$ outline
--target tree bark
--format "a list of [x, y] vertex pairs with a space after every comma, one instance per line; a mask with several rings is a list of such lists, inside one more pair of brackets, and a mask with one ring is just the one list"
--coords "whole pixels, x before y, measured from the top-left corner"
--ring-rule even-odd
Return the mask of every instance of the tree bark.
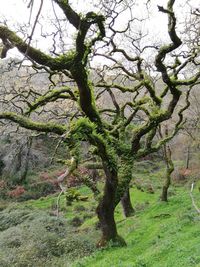
[[117, 245], [122, 246], [126, 245], [125, 241], [120, 237], [118, 236], [117, 229], [114, 217], [115, 203], [115, 197], [117, 186], [117, 177], [111, 176], [110, 177], [106, 177], [106, 180], [104, 189], [104, 193], [102, 198], [100, 201], [96, 211], [97, 213], [100, 224], [100, 228], [102, 232], [102, 236], [100, 240], [97, 245], [99, 247], [103, 247], [107, 245], [110, 241], [114, 243], [113, 244]]
[[117, 204], [121, 201], [125, 217], [128, 217], [134, 214], [134, 210], [131, 203], [129, 188], [129, 185], [132, 178], [133, 162], [133, 158], [132, 160], [131, 156], [124, 156], [121, 160], [120, 164], [119, 173], [119, 183], [117, 191], [116, 205]]
[[27, 137], [27, 142], [25, 146], [27, 147], [25, 147], [26, 151], [26, 154], [24, 159], [25, 163], [24, 161], [24, 166], [20, 169], [22, 169], [21, 172], [20, 181], [19, 181], [21, 184], [25, 182], [26, 180], [27, 175], [29, 167], [30, 155], [32, 143], [32, 139], [31, 137]]
[[171, 175], [174, 170], [174, 166], [173, 162], [171, 158], [171, 150], [169, 146], [168, 146], [166, 147], [165, 148], [165, 160], [167, 165], [166, 174], [165, 183], [162, 189], [161, 200], [167, 202], [168, 200], [168, 190], [171, 183]]
[[170, 182], [168, 186], [166, 185], [163, 186], [162, 191], [161, 200], [167, 202], [168, 200], [168, 189], [170, 184]]
[[123, 210], [125, 217], [129, 217], [133, 215], [134, 215], [135, 211], [133, 207], [131, 202], [129, 188], [125, 191], [125, 192], [121, 200], [121, 205], [122, 203]]
[[190, 146], [188, 145], [187, 149], [186, 162], [186, 169], [189, 169], [190, 157]]

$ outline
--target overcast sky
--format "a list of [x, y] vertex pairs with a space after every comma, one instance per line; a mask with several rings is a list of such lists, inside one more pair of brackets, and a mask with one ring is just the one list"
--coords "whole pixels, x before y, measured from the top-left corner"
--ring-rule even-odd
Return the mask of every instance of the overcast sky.
[[[3, 17], [7, 20], [12, 21], [13, 24], [18, 23], [27, 23], [29, 20], [30, 9], [26, 8], [29, 2], [29, 0], [0, 0], [2, 3], [1, 2], [0, 17], [1, 22]], [[151, 21], [149, 25], [151, 25], [153, 29], [157, 29], [158, 33], [164, 27], [166, 27], [167, 16], [164, 15], [158, 12], [158, 10], [155, 4], [154, 4], [152, 9], [154, 13]], [[45, 17], [47, 16], [51, 13], [52, 9], [52, 0], [44, 0], [43, 8], [42, 13]], [[93, 2], [90, 0], [86, 1], [80, 0], [72, 0], [73, 4], [76, 3], [87, 3], [87, 5], [79, 5], [76, 7], [78, 12], [83, 12], [84, 9], [89, 6], [88, 2]], [[142, 12], [143, 9], [144, 11], [144, 5], [142, 4], [143, 0], [138, 0], [137, 11], [136, 15], [137, 15], [141, 16]], [[36, 14], [38, 10], [40, 2], [39, 0], [35, 0], [34, 3], [34, 8], [32, 18], [32, 24], [34, 21], [34, 14]], [[162, 3], [164, 4], [168, 1], [164, 0], [153, 0], [156, 4], [160, 4]], [[125, 22], [126, 20], [123, 16], [121, 20], [122, 25], [124, 20]], [[60, 12], [58, 8], [56, 12]], [[95, 0], [93, 1], [95, 4]], [[57, 7], [56, 4], [55, 7]]]
[[[13, 25], [17, 23], [21, 24], [22, 23], [27, 23], [29, 20], [30, 9], [26, 8], [30, 0], [0, 0], [1, 2], [0, 17], [0, 21], [3, 21], [4, 18], [10, 21], [9, 25]], [[156, 38], [161, 38], [163, 34], [163, 29], [165, 32], [165, 37], [167, 30], [167, 16], [164, 14], [158, 11], [157, 5], [162, 5], [166, 7], [167, 0], [151, 0], [152, 5], [151, 6], [151, 12], [152, 16], [151, 20], [146, 23], [146, 28], [147, 26]], [[42, 13], [44, 17], [50, 16], [52, 10], [52, 0], [44, 0], [44, 3]], [[176, 0], [176, 6], [179, 6], [179, 9], [176, 9], [176, 13], [183, 14], [187, 8], [185, 8], [187, 0]], [[89, 1], [77, 0], [70, 1], [79, 4], [76, 8], [78, 12], [82, 12], [89, 5], [84, 5]], [[136, 10], [135, 16], [141, 15], [144, 8], [144, 4], [142, 3], [146, 0], [139, 0], [135, 2], [137, 2], [139, 6]], [[40, 2], [39, 0], [34, 0], [34, 8], [32, 16], [31, 24], [33, 24], [35, 16], [33, 16], [37, 13]], [[190, 0], [191, 4], [197, 7], [200, 7], [200, 0]], [[39, 39], [40, 32], [38, 28], [34, 34], [34, 37], [37, 37]], [[121, 19], [121, 23], [126, 20], [123, 16]], [[42, 43], [42, 47], [45, 47], [45, 43]], [[59, 14], [59, 9], [55, 12]], [[46, 23], [44, 27], [48, 27]], [[32, 25], [30, 25], [30, 32]], [[95, 0], [92, 1], [95, 3]]]

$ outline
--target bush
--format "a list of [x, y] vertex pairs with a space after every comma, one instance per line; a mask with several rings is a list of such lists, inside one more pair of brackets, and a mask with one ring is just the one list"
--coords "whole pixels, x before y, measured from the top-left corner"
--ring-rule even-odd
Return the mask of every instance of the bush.
[[86, 256], [90, 254], [96, 250], [96, 246], [95, 242], [88, 237], [84, 236], [84, 238], [81, 234], [78, 234], [74, 235], [67, 236], [69, 237], [65, 239], [61, 240], [58, 245], [64, 249], [65, 254], [67, 254], [70, 259], [80, 258]]
[[[67, 266], [72, 260], [88, 255], [96, 249], [94, 234], [91, 230], [89, 233], [83, 232], [77, 233], [66, 219], [52, 217], [45, 212], [27, 208], [20, 209], [18, 205], [14, 205], [2, 211], [0, 215], [0, 266], [8, 267], [12, 266], [21, 267], [35, 266], [39, 267], [50, 266]], [[59, 262], [64, 262], [64, 265], [57, 263]]]
[[24, 194], [25, 192], [25, 190], [23, 186], [17, 186], [16, 188], [8, 192], [7, 195], [12, 198], [17, 198]]
[[28, 218], [30, 211], [24, 210], [23, 209], [21, 210], [17, 209], [15, 205], [14, 204], [11, 208], [5, 209], [0, 213], [0, 231], [3, 231], [11, 227], [15, 226], [24, 222]]
[[77, 205], [74, 207], [74, 211], [77, 212], [86, 211], [86, 208], [82, 205]]
[[57, 190], [57, 186], [54, 184], [48, 181], [45, 181], [43, 182], [31, 184], [26, 186], [26, 192], [25, 190], [24, 194], [20, 195], [17, 200], [22, 201], [24, 201], [32, 199], [38, 199], [41, 197], [46, 196], [50, 194], [55, 193]]
[[4, 180], [0, 180], [0, 198], [2, 199], [6, 199], [7, 197], [8, 186], [6, 181]]
[[88, 196], [82, 196], [79, 191], [75, 188], [71, 187], [73, 188], [69, 188], [65, 193], [66, 200], [66, 204], [67, 206], [71, 206], [72, 202], [76, 200], [77, 201], [86, 201], [88, 198]]
[[33, 184], [30, 186], [30, 190], [37, 193], [39, 196], [39, 197], [43, 196], [47, 196], [49, 194], [56, 192], [57, 187], [52, 183], [48, 181], [46, 181], [42, 182]]
[[80, 193], [74, 188], [70, 188], [65, 192], [66, 202], [67, 206], [71, 206], [73, 201], [76, 201], [74, 200], [78, 201], [80, 196]]
[[77, 216], [75, 216], [70, 222], [71, 225], [75, 227], [79, 227], [83, 222], [83, 220]]
[[6, 201], [2, 201], [1, 199], [0, 204], [0, 212], [7, 208], [8, 204]]

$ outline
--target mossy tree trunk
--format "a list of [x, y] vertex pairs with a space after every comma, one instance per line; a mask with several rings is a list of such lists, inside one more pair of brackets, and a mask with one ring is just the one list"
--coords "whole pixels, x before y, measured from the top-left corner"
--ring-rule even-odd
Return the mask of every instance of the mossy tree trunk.
[[129, 217], [133, 215], [134, 215], [135, 211], [132, 205], [131, 201], [129, 188], [127, 188], [127, 189], [124, 193], [123, 198], [122, 196], [121, 202], [123, 209], [123, 210], [125, 217]]
[[103, 195], [96, 210], [98, 218], [100, 223], [100, 227], [102, 232], [102, 236], [100, 240], [97, 245], [98, 247], [102, 247], [107, 245], [109, 242], [113, 242], [116, 245], [122, 246], [126, 244], [124, 240], [118, 235], [117, 230], [116, 223], [114, 217], [114, 213], [116, 205], [116, 193], [118, 182], [117, 172], [114, 173], [110, 172], [106, 167], [104, 170], [106, 175], [106, 179], [104, 189]]
[[25, 182], [26, 180], [27, 174], [29, 169], [30, 153], [31, 153], [32, 139], [31, 137], [27, 137], [26, 150], [25, 160], [24, 165], [22, 168], [20, 179], [19, 183], [21, 183], [21, 184]]
[[171, 168], [167, 167], [166, 174], [166, 178], [165, 178], [166, 180], [164, 185], [162, 189], [161, 200], [167, 202], [168, 200], [168, 190], [170, 186], [171, 182], [171, 174], [173, 171]]
[[110, 240], [115, 241], [117, 237], [117, 230], [115, 221], [114, 216], [115, 204], [114, 206], [115, 201], [115, 197], [116, 187], [117, 184], [116, 181], [110, 181], [107, 179], [105, 184], [103, 197], [102, 197], [97, 208], [97, 213], [100, 224], [100, 227], [102, 231], [102, 235], [101, 239], [98, 244], [99, 247], [105, 246]]
[[171, 150], [169, 146], [164, 146], [164, 148], [165, 154], [164, 152], [166, 164], [167, 165], [166, 170], [165, 184], [164, 184], [162, 189], [161, 200], [167, 202], [168, 200], [168, 190], [171, 183], [171, 175], [174, 170], [174, 166], [171, 156]]
[[117, 202], [120, 201], [121, 201], [122, 206], [125, 217], [129, 217], [133, 215], [134, 213], [134, 209], [132, 205], [130, 195], [129, 188], [130, 182], [132, 179], [133, 159], [129, 150], [121, 158], [120, 166], [119, 171], [119, 184], [117, 192]]

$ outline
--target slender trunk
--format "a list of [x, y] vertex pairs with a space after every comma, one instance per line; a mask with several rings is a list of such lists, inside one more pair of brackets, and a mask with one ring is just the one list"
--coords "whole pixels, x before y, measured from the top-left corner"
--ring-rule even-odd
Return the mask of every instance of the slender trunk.
[[29, 167], [30, 155], [32, 143], [32, 138], [30, 137], [26, 138], [28, 139], [27, 142], [26, 155], [24, 161], [25, 159], [25, 162], [21, 172], [20, 181], [20, 183], [24, 183], [26, 179]]
[[125, 217], [129, 217], [133, 215], [134, 215], [135, 211], [133, 207], [131, 202], [129, 189], [128, 187], [124, 194], [121, 200], [121, 205], [122, 203], [123, 210]]
[[167, 169], [166, 178], [165, 184], [164, 185], [162, 189], [161, 200], [167, 202], [168, 200], [168, 190], [171, 183], [171, 174], [169, 173], [169, 169]]
[[117, 176], [111, 175], [107, 175], [104, 189], [104, 193], [102, 198], [100, 201], [96, 211], [99, 219], [100, 224], [100, 228], [102, 232], [102, 236], [100, 240], [97, 245], [98, 247], [102, 247], [107, 245], [110, 241], [117, 245], [121, 245], [121, 246], [126, 244], [124, 240], [120, 237], [118, 236], [117, 229], [114, 217], [115, 203], [115, 197], [117, 186]]
[[161, 200], [167, 202], [168, 200], [168, 190], [171, 183], [171, 174], [174, 170], [174, 166], [173, 162], [171, 158], [171, 151], [169, 145], [165, 150], [166, 154], [165, 152], [165, 158], [167, 166], [166, 172], [165, 183], [162, 189]]
[[186, 169], [190, 168], [189, 167], [190, 157], [190, 146], [188, 146], [187, 149], [186, 163]]

